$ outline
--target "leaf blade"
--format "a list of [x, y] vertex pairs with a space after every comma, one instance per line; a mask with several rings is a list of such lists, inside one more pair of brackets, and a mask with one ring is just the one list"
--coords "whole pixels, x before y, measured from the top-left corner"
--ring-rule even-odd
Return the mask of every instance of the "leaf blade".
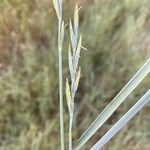
[[150, 59], [148, 59], [144, 65], [141, 68], [133, 77], [125, 86], [117, 95], [107, 106], [99, 115], [90, 126], [84, 133], [79, 140], [75, 144], [73, 149], [76, 150], [80, 149], [89, 139], [104, 123], [112, 114], [121, 104], [127, 97], [139, 84], [149, 73], [150, 71]]
[[112, 138], [128, 123], [143, 107], [149, 102], [150, 102], [150, 91], [149, 89], [136, 104], [121, 118], [107, 133], [89, 150], [99, 150]]

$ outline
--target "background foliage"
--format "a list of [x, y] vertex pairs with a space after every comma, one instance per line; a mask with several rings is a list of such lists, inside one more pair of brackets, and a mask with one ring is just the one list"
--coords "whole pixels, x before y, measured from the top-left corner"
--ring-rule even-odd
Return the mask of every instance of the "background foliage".
[[[59, 126], [58, 82], [57, 73], [58, 67], [57, 63], [56, 30], [56, 18], [52, 4], [52, 1], [46, 0], [34, 0], [30, 1], [18, 0], [1, 0], [0, 3], [0, 149], [5, 150], [13, 149], [18, 150], [35, 149], [59, 149]], [[76, 141], [92, 122], [98, 114], [112, 99], [150, 56], [150, 4], [149, 0], [106, 0], [83, 0], [78, 3], [83, 6], [80, 12], [80, 29], [83, 34], [83, 42], [88, 51], [82, 50], [82, 58], [80, 64], [82, 67], [82, 75], [77, 96], [75, 100], [76, 110], [76, 114], [74, 126], [74, 141]], [[121, 149], [128, 150], [148, 150], [150, 147], [150, 126], [149, 122], [150, 118], [148, 114], [150, 110], [148, 105], [121, 132], [107, 145], [105, 149], [117, 150]], [[87, 149], [101, 137], [110, 127], [117, 120], [129, 109], [146, 90], [149, 85], [149, 77], [147, 77], [134, 93], [130, 95], [129, 100], [121, 106], [107, 122], [87, 144], [83, 149]], [[74, 5], [77, 1], [63, 0], [64, 10], [64, 16], [66, 25], [73, 13]], [[68, 37], [68, 33], [65, 34], [65, 43], [63, 52], [64, 58], [64, 76], [68, 74], [67, 59]], [[67, 124], [68, 116], [68, 110], [66, 109], [65, 120]], [[65, 30], [68, 31], [68, 25]], [[69, 129], [66, 125], [66, 131]]]

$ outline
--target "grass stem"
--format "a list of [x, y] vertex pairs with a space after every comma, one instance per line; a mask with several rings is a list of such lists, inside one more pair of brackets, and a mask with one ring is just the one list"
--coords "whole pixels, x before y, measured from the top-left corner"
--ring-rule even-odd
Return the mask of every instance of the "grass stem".
[[65, 140], [64, 135], [64, 116], [63, 112], [64, 114], [63, 108], [64, 110], [63, 101], [63, 77], [62, 56], [62, 48], [64, 36], [64, 23], [62, 19], [62, 0], [53, 0], [54, 5], [58, 20], [58, 60], [59, 64], [58, 62], [59, 68], [59, 106], [60, 122], [60, 129], [61, 145], [61, 150], [64, 150], [65, 145], [64, 138]]

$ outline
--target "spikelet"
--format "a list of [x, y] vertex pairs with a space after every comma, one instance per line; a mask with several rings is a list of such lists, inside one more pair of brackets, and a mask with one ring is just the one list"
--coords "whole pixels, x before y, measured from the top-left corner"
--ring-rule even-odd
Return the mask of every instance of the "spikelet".
[[62, 0], [53, 0], [54, 7], [58, 18], [60, 19], [62, 16]]
[[76, 42], [77, 44], [76, 39], [74, 32], [72, 24], [72, 21], [70, 19], [70, 33], [71, 45], [73, 50], [73, 54], [75, 53], [76, 47]]
[[76, 93], [79, 83], [79, 82], [81, 75], [81, 68], [79, 66], [79, 70], [78, 70], [75, 82], [74, 87], [74, 93]]
[[71, 100], [71, 96], [69, 82], [67, 77], [66, 82], [66, 96], [67, 102], [69, 113], [70, 113]]
[[81, 34], [78, 42], [78, 44], [77, 49], [75, 55], [75, 61], [74, 59], [75, 63], [75, 67], [74, 65], [76, 71], [77, 69], [80, 56], [80, 52], [82, 47], [82, 38]]
[[75, 78], [74, 77], [74, 71], [73, 62], [72, 53], [69, 45], [68, 54], [69, 67], [71, 79]]
[[75, 6], [74, 19], [74, 31], [76, 39], [78, 36], [78, 31], [79, 21], [79, 17], [78, 13], [79, 9], [78, 10], [78, 5]]

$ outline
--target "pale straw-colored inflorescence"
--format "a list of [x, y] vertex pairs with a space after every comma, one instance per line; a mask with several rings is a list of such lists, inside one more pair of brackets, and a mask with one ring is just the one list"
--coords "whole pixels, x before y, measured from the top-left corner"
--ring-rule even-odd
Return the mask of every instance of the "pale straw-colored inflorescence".
[[68, 54], [69, 65], [70, 77], [70, 85], [67, 77], [66, 82], [66, 94], [67, 102], [69, 113], [69, 150], [72, 150], [72, 127], [73, 123], [74, 109], [74, 102], [75, 96], [78, 86], [81, 74], [81, 70], [79, 66], [78, 65], [79, 63], [80, 53], [82, 46], [82, 38], [81, 34], [78, 38], [78, 32], [79, 20], [78, 13], [79, 9], [77, 5], [76, 4], [74, 15], [74, 20], [73, 25], [71, 19], [70, 21], [70, 30], [71, 48], [69, 45]]

